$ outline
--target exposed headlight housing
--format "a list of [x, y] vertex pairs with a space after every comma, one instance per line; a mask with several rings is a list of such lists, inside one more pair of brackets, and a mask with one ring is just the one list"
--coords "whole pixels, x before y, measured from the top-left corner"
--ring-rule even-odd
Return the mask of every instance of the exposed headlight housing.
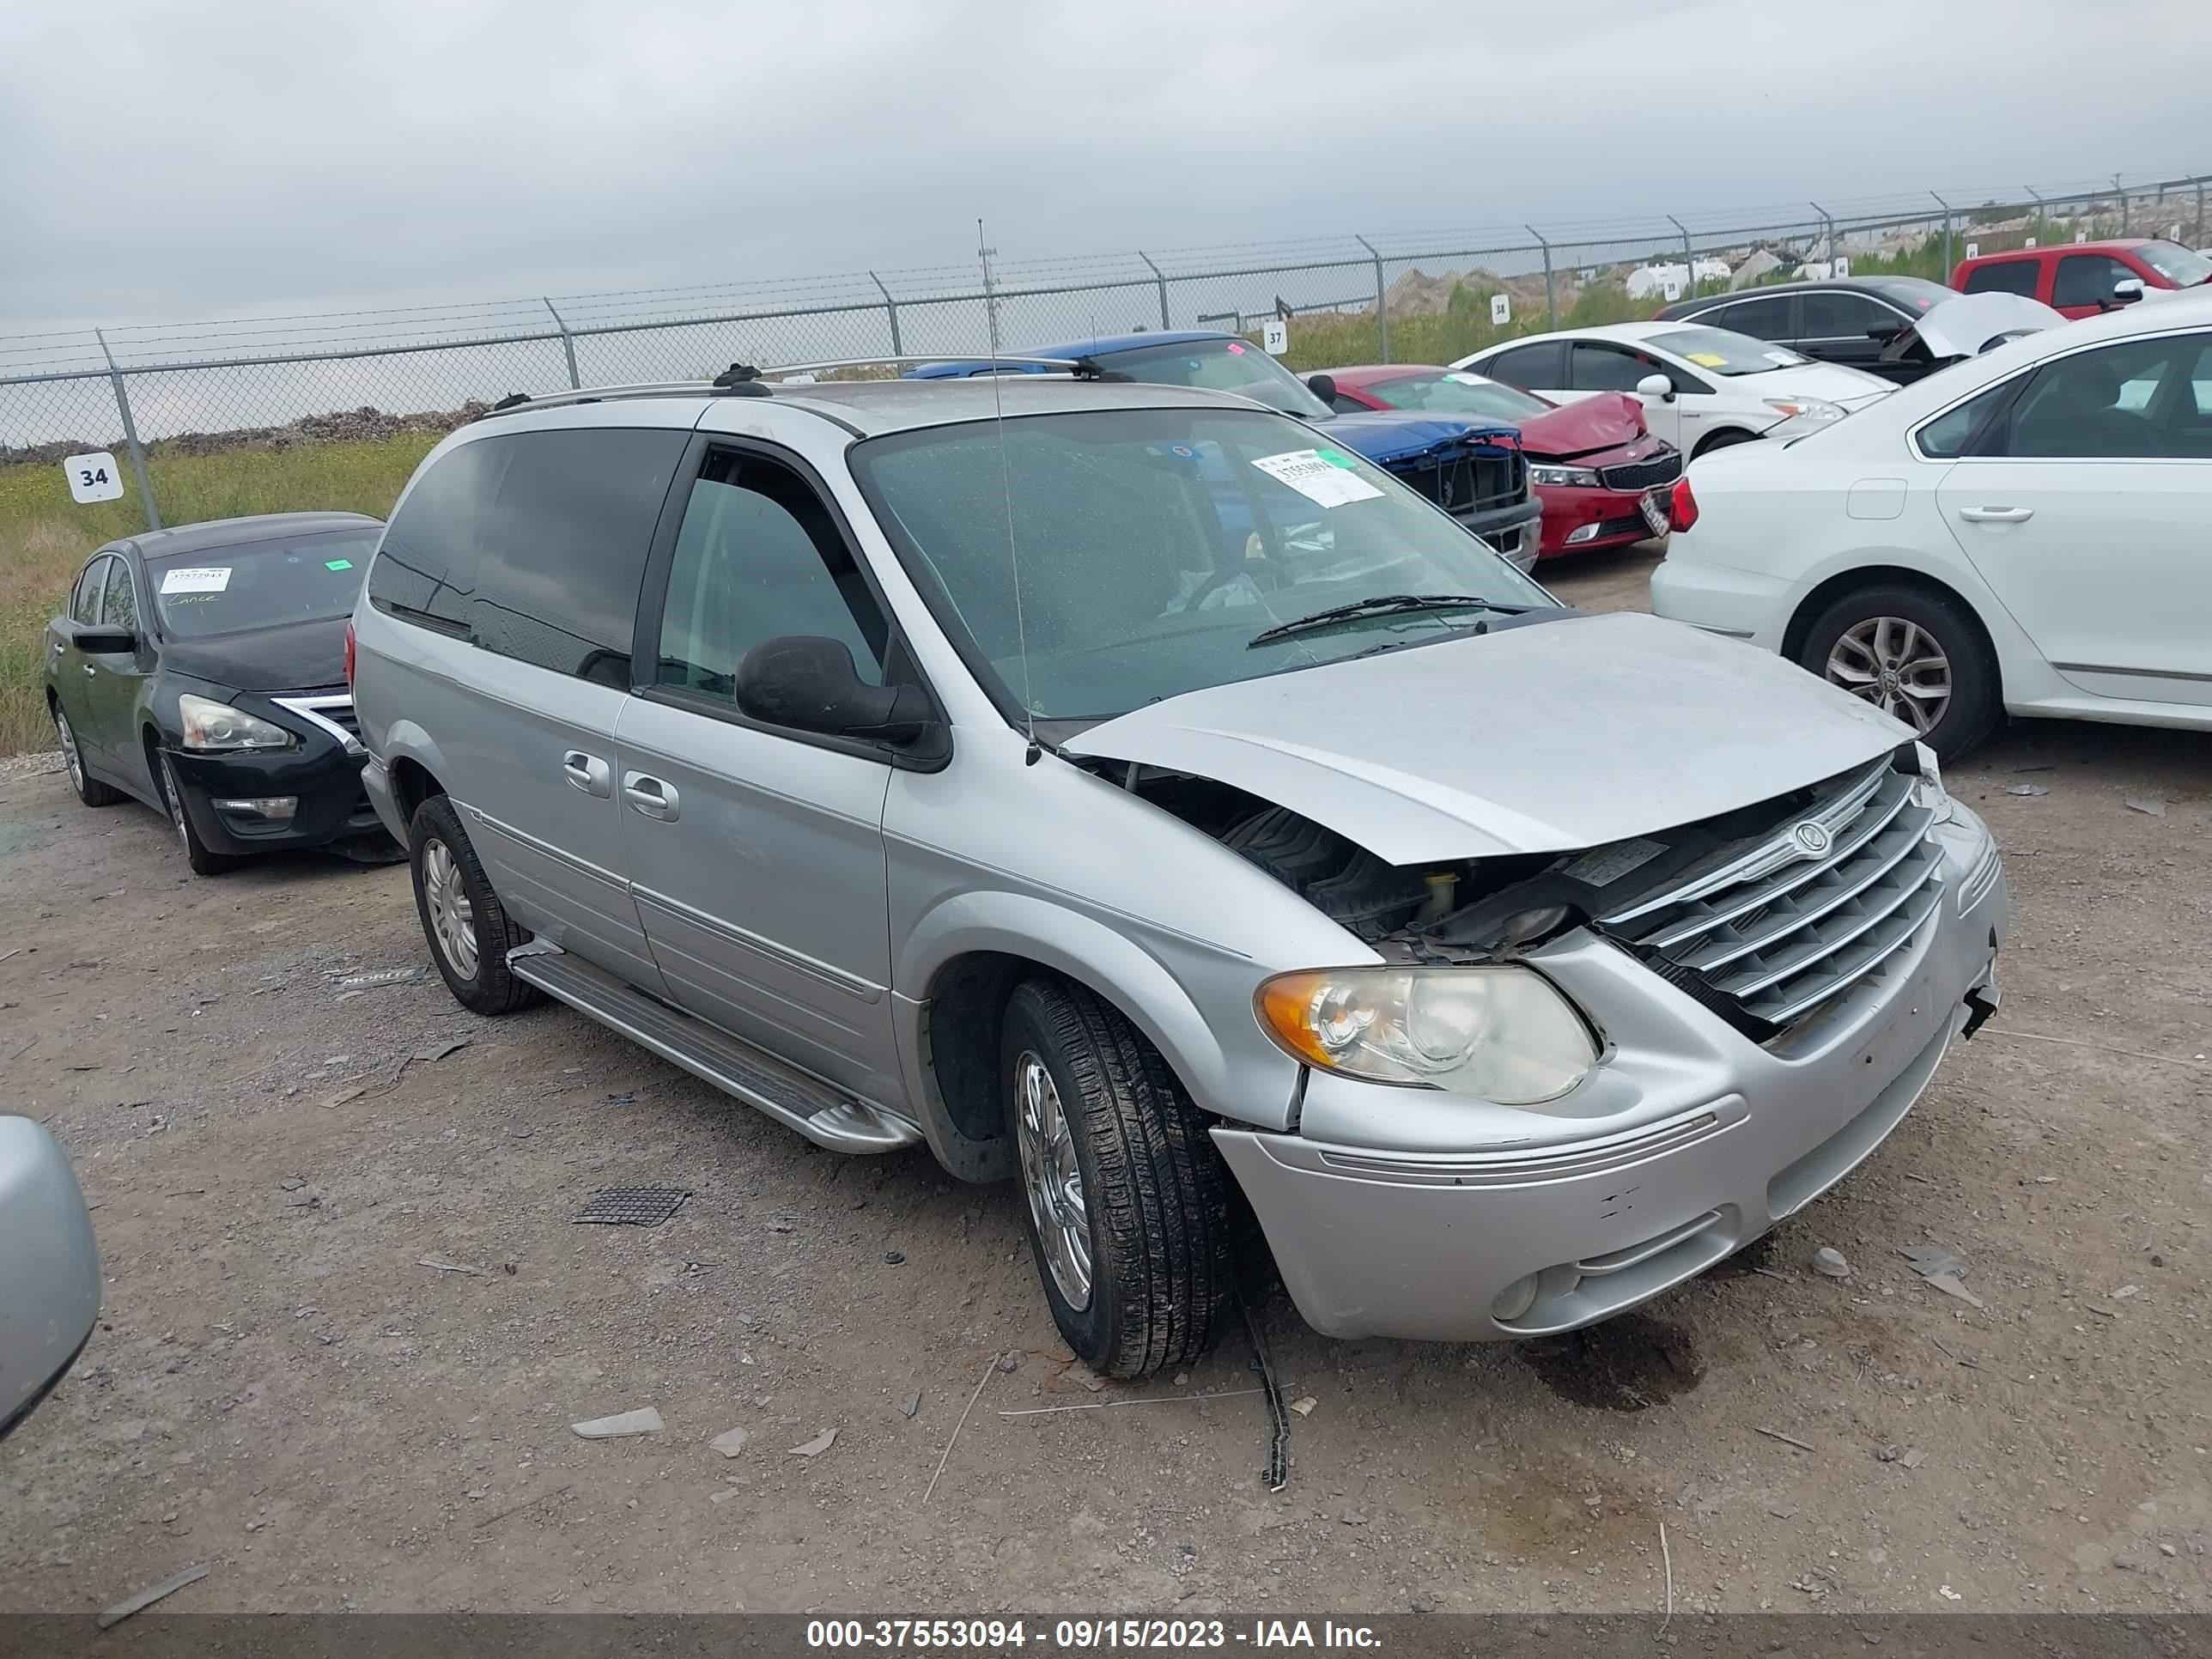
[[1916, 778], [1911, 788], [1911, 799], [1915, 805], [1934, 811], [1939, 822], [1952, 816], [1953, 804], [1942, 778], [1938, 757], [1926, 743], [1915, 741], [1910, 746]]
[[187, 692], [180, 696], [179, 702], [184, 749], [204, 751], [270, 750], [292, 746], [297, 740], [294, 733], [222, 702]]
[[1776, 410], [1786, 419], [1808, 423], [1823, 423], [1842, 419], [1848, 413], [1841, 405], [1817, 398], [1767, 398], [1763, 400], [1766, 406]]
[[1408, 968], [1368, 967], [1304, 970], [1276, 975], [1261, 986], [1255, 1002], [1263, 1028], [1279, 1046], [1303, 1063], [1367, 1081], [1437, 1088], [1507, 1105], [1529, 1105], [1554, 1098], [1571, 1090], [1595, 1064], [1598, 1050], [1589, 1029], [1566, 998], [1542, 976], [1522, 966]]
[[1601, 483], [1598, 473], [1591, 469], [1572, 466], [1531, 464], [1528, 469], [1531, 485], [1546, 486], [1597, 488]]

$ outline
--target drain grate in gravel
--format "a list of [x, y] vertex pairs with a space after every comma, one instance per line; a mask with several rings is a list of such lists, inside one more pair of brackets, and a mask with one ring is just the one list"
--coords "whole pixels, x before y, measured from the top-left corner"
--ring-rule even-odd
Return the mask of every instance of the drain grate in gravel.
[[691, 1194], [688, 1189], [653, 1187], [620, 1187], [596, 1189], [584, 1209], [573, 1218], [574, 1223], [655, 1227], [674, 1216]]

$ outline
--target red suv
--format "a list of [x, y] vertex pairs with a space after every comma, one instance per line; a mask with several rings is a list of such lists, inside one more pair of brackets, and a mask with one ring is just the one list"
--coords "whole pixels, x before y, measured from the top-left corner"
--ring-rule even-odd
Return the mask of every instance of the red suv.
[[2116, 285], [2129, 279], [2139, 280], [2145, 289], [2179, 289], [2212, 282], [2212, 259], [2168, 240], [2128, 238], [2030, 248], [1990, 254], [1961, 261], [1953, 272], [1950, 286], [1964, 293], [2008, 292], [2041, 301], [2072, 319], [2100, 313], [2128, 301], [2115, 296]]

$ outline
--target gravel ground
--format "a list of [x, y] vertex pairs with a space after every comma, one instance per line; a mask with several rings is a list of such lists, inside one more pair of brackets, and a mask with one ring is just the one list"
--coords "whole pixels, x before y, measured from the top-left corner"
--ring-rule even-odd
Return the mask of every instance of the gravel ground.
[[[195, 881], [150, 811], [82, 809], [51, 757], [0, 766], [0, 1041], [13, 1109], [44, 1118], [68, 1146], [94, 1203], [109, 1279], [105, 1320], [73, 1376], [0, 1452], [0, 1610], [87, 1611], [204, 1562], [164, 1611], [394, 1609], [1643, 1610], [1673, 1593], [1679, 1609], [2080, 1610], [2212, 1608], [2203, 1113], [2212, 1100], [2211, 742], [2180, 732], [2017, 726], [1953, 777], [2003, 840], [2019, 912], [1999, 1021], [1948, 1060], [1919, 1108], [1866, 1167], [1747, 1256], [1589, 1334], [1547, 1345], [1460, 1348], [1321, 1340], [1276, 1293], [1258, 1315], [1290, 1396], [1304, 1399], [1285, 1491], [1261, 1484], [1267, 1427], [1241, 1334], [1182, 1377], [1097, 1388], [1073, 1367], [1042, 1308], [1010, 1189], [958, 1187], [922, 1158], [835, 1158], [563, 1009], [487, 1022], [459, 1012], [435, 980], [344, 994], [342, 976], [426, 963], [404, 872], [306, 857]], [[635, 1183], [690, 1188], [678, 1215], [653, 1230], [573, 1225], [593, 1188]], [[1637, 601], [1649, 560], [1629, 556], [1570, 570], [1555, 585], [1593, 609]], [[1965, 1255], [1978, 1310], [1922, 1285], [1898, 1250], [1933, 1239]], [[570, 1423], [651, 1406], [660, 1434], [586, 1443]], [[1819, 1246], [1849, 1258], [1847, 1279], [1808, 1271]], [[750, 1441], [727, 1459], [707, 1443], [736, 1427]]]

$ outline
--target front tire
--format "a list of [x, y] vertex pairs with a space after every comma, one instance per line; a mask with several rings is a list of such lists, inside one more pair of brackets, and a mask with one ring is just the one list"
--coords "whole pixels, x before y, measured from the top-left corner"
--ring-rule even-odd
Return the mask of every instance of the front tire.
[[198, 876], [210, 877], [223, 874], [237, 867], [242, 859], [211, 851], [201, 838], [184, 805], [182, 786], [173, 761], [166, 755], [159, 757], [157, 775], [167, 811], [191, 870]]
[[72, 726], [57, 702], [49, 705], [72, 786], [81, 802], [89, 807], [102, 807], [116, 804], [125, 798], [121, 791], [91, 777], [86, 768]]
[[1989, 735], [2002, 715], [2000, 677], [1995, 654], [1978, 620], [1957, 601], [1915, 586], [1885, 583], [1862, 587], [1833, 601], [1813, 620], [1797, 652], [1800, 665], [1904, 721], [1946, 762], [1964, 755]]
[[533, 1004], [543, 996], [537, 988], [513, 975], [507, 963], [507, 952], [531, 937], [505, 915], [448, 797], [434, 794], [417, 806], [410, 823], [410, 865], [419, 915], [436, 965], [455, 999], [471, 1011], [485, 1015], [502, 1014]]
[[1200, 1114], [1158, 1053], [1115, 1011], [1089, 991], [1054, 979], [1024, 981], [1010, 1000], [1003, 1029], [1000, 1071], [1025, 1198], [1025, 1222], [1054, 1322], [1078, 1357], [1100, 1375], [1132, 1379], [1196, 1359], [1206, 1348], [1231, 1292], [1229, 1216], [1224, 1171]]

